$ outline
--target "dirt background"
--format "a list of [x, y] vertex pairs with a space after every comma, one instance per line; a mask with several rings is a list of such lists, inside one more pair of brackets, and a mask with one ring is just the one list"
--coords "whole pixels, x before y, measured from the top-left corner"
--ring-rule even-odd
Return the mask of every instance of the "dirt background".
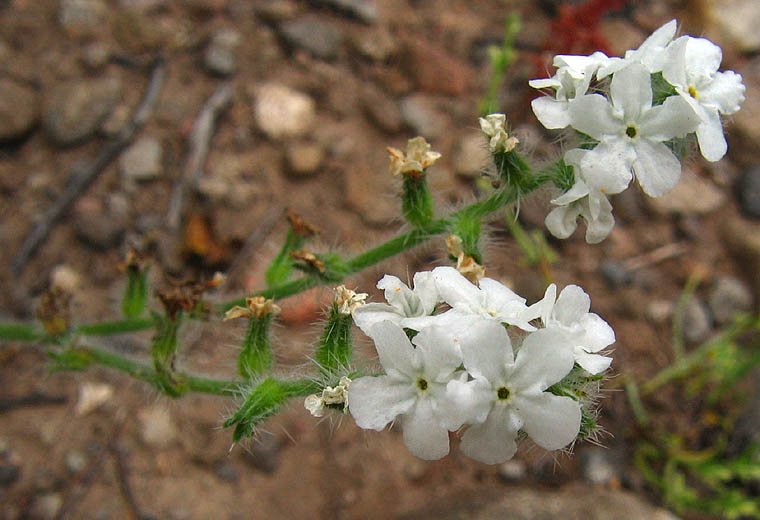
[[[671, 311], [688, 277], [698, 270], [705, 276], [685, 327], [692, 346], [721, 327], [721, 309], [749, 310], [758, 296], [760, 171], [756, 168], [760, 135], [760, 44], [747, 19], [752, 1], [635, 2], [594, 22], [588, 18], [559, 33], [552, 21], [570, 2], [366, 0], [321, 1], [155, 0], [0, 0], [0, 314], [4, 320], [30, 318], [40, 294], [54, 283], [73, 290], [72, 313], [77, 323], [117, 318], [123, 279], [119, 268], [129, 243], [147, 251], [155, 264], [150, 276], [159, 287], [167, 274], [194, 279], [221, 270], [231, 274], [219, 300], [264, 287], [263, 273], [286, 233], [285, 208], [293, 210], [323, 230], [313, 249], [357, 253], [401, 230], [397, 181], [387, 174], [386, 146], [403, 147], [407, 139], [422, 133], [443, 156], [429, 173], [441, 213], [475, 197], [478, 178], [489, 169], [477, 132], [478, 103], [486, 89], [489, 70], [486, 48], [501, 41], [506, 13], [517, 9], [524, 25], [517, 39], [518, 56], [498, 97], [527, 154], [536, 161], [558, 158], [563, 140], [541, 129], [530, 111], [528, 79], [545, 76], [553, 53], [591, 53], [590, 43], [603, 43], [615, 56], [637, 46], [652, 30], [678, 15], [682, 34], [706, 35], [724, 47], [723, 68], [741, 71], [748, 89], [744, 109], [727, 122], [729, 154], [711, 165], [696, 155], [684, 162], [684, 182], [671, 194], [653, 203], [635, 187], [613, 198], [617, 227], [602, 245], [586, 246], [581, 228], [569, 241], [549, 241], [561, 257], [551, 270], [560, 286], [577, 282], [592, 296], [592, 310], [605, 318], [617, 333], [612, 374], [631, 374], [643, 381], [671, 362]], [[0, 346], [0, 394], [7, 405], [0, 412], [0, 518], [165, 518], [169, 519], [320, 518], [550, 518], [555, 516], [612, 519], [618, 506], [631, 518], [669, 518], [647, 505], [658, 501], [632, 466], [630, 456], [637, 432], [617, 376], [608, 382], [600, 420], [604, 450], [588, 443], [576, 446], [574, 456], [553, 456], [526, 445], [514, 463], [492, 468], [464, 458], [456, 448], [442, 461], [423, 462], [406, 453], [398, 431], [366, 434], [348, 420], [316, 422], [297, 401], [269, 423], [258, 441], [230, 449], [230, 432], [219, 428], [234, 402], [195, 394], [174, 402], [119, 374], [99, 368], [79, 374], [48, 373], [43, 349], [7, 342]], [[121, 153], [80, 197], [18, 276], [9, 268], [26, 236], [78, 168], [90, 162], [127, 122], [148, 83], [148, 62], [160, 53], [167, 62], [167, 76], [151, 118], [136, 136], [131, 162]], [[230, 104], [218, 120], [200, 181], [188, 198], [180, 231], [171, 232], [165, 222], [169, 196], [184, 168], [192, 126], [209, 96], [225, 82], [233, 88]], [[329, 291], [318, 289], [285, 301], [275, 343], [280, 371], [308, 372], [308, 356]], [[239, 324], [189, 323], [182, 329], [181, 369], [219, 377], [234, 375], [236, 345], [243, 332]], [[544, 294], [537, 268], [527, 266], [502, 220], [490, 222], [484, 260], [490, 276], [506, 281], [532, 302]], [[347, 284], [370, 293], [383, 272], [405, 277], [445, 260], [442, 241], [427, 245], [354, 276]], [[677, 388], [657, 396], [650, 405], [697, 438], [702, 430], [699, 402], [684, 401]], [[520, 219], [526, 229], [541, 229], [551, 192], [544, 189], [522, 201]], [[146, 360], [149, 333], [101, 339], [100, 346]], [[113, 393], [93, 411], [76, 413], [90, 384], [106, 385]], [[745, 298], [715, 301], [713, 295], [726, 278]], [[261, 106], [267, 96], [275, 107], [290, 107], [292, 119]], [[361, 356], [371, 358], [372, 350], [356, 331]], [[516, 506], [499, 510], [508, 496]]]

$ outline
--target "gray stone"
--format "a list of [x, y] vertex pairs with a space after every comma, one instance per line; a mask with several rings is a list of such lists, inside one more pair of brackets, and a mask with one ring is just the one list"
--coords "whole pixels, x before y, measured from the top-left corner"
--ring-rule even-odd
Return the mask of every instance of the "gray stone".
[[254, 107], [256, 124], [270, 139], [277, 139], [302, 135], [308, 132], [313, 126], [315, 119], [315, 102], [307, 95], [280, 84], [272, 83], [265, 83], [257, 87], [255, 91], [255, 103]]
[[233, 74], [236, 70], [237, 66], [236, 52], [242, 40], [240, 33], [232, 29], [220, 29], [213, 34], [204, 54], [204, 63], [207, 69], [214, 74], [225, 75]]
[[29, 132], [39, 119], [40, 114], [39, 97], [36, 91], [29, 87], [7, 78], [0, 78], [0, 142], [20, 138]]
[[329, 60], [336, 56], [342, 44], [343, 37], [338, 27], [327, 23], [319, 19], [311, 17], [305, 17], [283, 22], [279, 28], [280, 34], [289, 45], [306, 50], [318, 58]]
[[58, 514], [63, 506], [63, 497], [58, 493], [48, 493], [37, 496], [28, 511], [29, 518], [37, 520], [52, 520], [57, 517]]
[[106, 11], [106, 6], [103, 0], [61, 0], [58, 13], [58, 22], [67, 31], [78, 33], [89, 33], [102, 27], [105, 21]]
[[698, 343], [707, 339], [712, 331], [712, 323], [709, 311], [706, 305], [696, 297], [691, 297], [684, 308], [683, 317], [683, 334], [686, 341], [693, 343]]
[[620, 481], [619, 467], [611, 458], [611, 453], [607, 450], [603, 448], [588, 448], [581, 453], [581, 467], [583, 475], [587, 482], [594, 485], [604, 485], [614, 481]]
[[482, 173], [489, 164], [491, 160], [491, 156], [488, 147], [488, 142], [482, 132], [474, 132], [467, 135], [460, 141], [454, 156], [454, 171], [458, 176], [471, 179], [480, 177]]
[[370, 87], [362, 93], [361, 100], [362, 107], [369, 118], [374, 124], [384, 131], [393, 134], [399, 132], [403, 124], [401, 113], [396, 103], [374, 87]]
[[111, 52], [107, 44], [100, 42], [92, 42], [83, 49], [82, 58], [83, 63], [89, 68], [94, 70], [99, 69], [106, 65], [110, 58]]
[[721, 277], [716, 280], [711, 289], [708, 300], [709, 307], [713, 317], [718, 324], [722, 325], [728, 323], [736, 314], [751, 310], [753, 306], [754, 300], [751, 290], [747, 285], [740, 280], [732, 277]]
[[505, 482], [515, 482], [523, 480], [527, 475], [527, 469], [526, 464], [522, 461], [513, 459], [503, 463], [499, 466], [498, 475], [501, 480]]
[[286, 159], [288, 171], [296, 176], [308, 176], [316, 174], [324, 158], [325, 151], [319, 144], [313, 143], [295, 142], [287, 146], [286, 153]]
[[114, 218], [102, 211], [86, 209], [78, 212], [74, 220], [74, 230], [77, 237], [90, 246], [99, 250], [107, 250], [116, 247], [121, 244], [121, 241], [125, 233], [125, 223], [119, 219]]
[[620, 288], [630, 283], [633, 278], [633, 273], [629, 270], [619, 261], [611, 259], [606, 259], [601, 262], [599, 269], [600, 273], [611, 288]]
[[162, 147], [160, 142], [155, 137], [141, 137], [130, 146], [122, 155], [119, 162], [121, 176], [125, 183], [130, 184], [137, 182], [151, 180], [158, 178], [162, 172]]
[[378, 15], [377, 7], [374, 0], [316, 0], [316, 3], [325, 5], [355, 17], [367, 23], [373, 23], [377, 21]]
[[121, 89], [121, 84], [119, 80], [113, 77], [99, 79], [79, 81], [62, 85], [55, 88], [45, 101], [43, 112], [43, 123], [50, 137], [57, 143], [63, 145], [70, 145], [90, 137], [101, 124], [107, 119], [120, 95]]
[[400, 109], [403, 121], [415, 132], [429, 140], [439, 137], [445, 132], [448, 122], [446, 116], [438, 110], [435, 103], [432, 99], [420, 94], [413, 94], [402, 99], [400, 103]]
[[225, 482], [236, 482], [238, 479], [238, 473], [237, 469], [234, 465], [227, 463], [223, 463], [218, 466], [216, 471], [217, 477], [221, 480]]
[[669, 192], [663, 196], [655, 198], [651, 197], [645, 197], [646, 204], [655, 212], [661, 214], [696, 215], [703, 215], [711, 213], [722, 207], [726, 198], [722, 190], [709, 180], [699, 176], [689, 168], [684, 167], [678, 184]]
[[741, 208], [746, 215], [756, 219], [760, 219], [760, 166], [756, 165], [744, 171], [737, 185], [737, 190]]
[[81, 472], [86, 468], [88, 463], [88, 457], [81, 452], [76, 450], [73, 450], [66, 454], [65, 460], [67, 469], [71, 474], [75, 475]]
[[364, 30], [355, 34], [352, 39], [352, 44], [355, 49], [365, 57], [377, 62], [382, 62], [399, 51], [398, 41], [393, 37], [389, 31], [383, 28], [378, 28], [374, 30]]

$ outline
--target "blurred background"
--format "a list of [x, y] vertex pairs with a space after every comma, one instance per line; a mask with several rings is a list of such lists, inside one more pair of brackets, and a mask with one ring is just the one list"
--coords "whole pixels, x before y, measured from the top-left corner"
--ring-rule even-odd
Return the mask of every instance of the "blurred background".
[[[0, 0], [0, 316], [3, 321], [32, 319], [41, 293], [54, 286], [72, 293], [71, 313], [76, 323], [117, 317], [128, 245], [152, 261], [151, 280], [157, 288], [169, 279], [200, 279], [221, 270], [229, 275], [220, 299], [264, 288], [264, 271], [285, 238], [287, 208], [322, 229], [313, 249], [354, 254], [395, 235], [400, 228], [399, 183], [387, 173], [386, 145], [403, 149], [408, 138], [422, 134], [443, 157], [428, 173], [441, 213], [488, 189], [488, 154], [476, 118], [487, 111], [505, 111], [525, 153], [538, 164], [560, 157], [563, 139], [542, 129], [530, 112], [528, 79], [552, 75], [551, 57], [560, 53], [621, 55], [666, 21], [678, 16], [680, 32], [710, 38], [724, 49], [723, 68], [741, 72], [748, 90], [742, 110], [727, 121], [728, 156], [712, 165], [693, 154], [683, 161], [682, 182], [667, 196], [650, 200], [635, 186], [612, 199], [617, 225], [605, 243], [588, 247], [581, 230], [564, 242], [547, 237], [543, 224], [552, 193], [545, 189], [522, 200], [517, 223], [502, 213], [491, 218], [484, 255], [489, 277], [499, 278], [533, 303], [549, 281], [580, 284], [592, 297], [592, 306], [617, 332], [611, 378], [604, 385], [598, 442], [577, 443], [571, 457], [524, 446], [515, 460], [493, 468], [464, 458], [455, 447], [443, 461], [423, 462], [407, 453], [398, 431], [363, 433], [349, 420], [316, 422], [298, 401], [267, 423], [257, 441], [230, 449], [231, 435], [219, 425], [235, 409], [232, 401], [194, 394], [173, 402], [123, 375], [100, 368], [77, 374], [48, 371], [44, 349], [16, 343], [0, 344], [0, 519], [477, 518], [542, 519], [759, 518], [760, 340], [756, 306], [760, 292], [760, 8], [755, 0], [650, 1], [368, 0]], [[233, 376], [242, 324], [191, 322], [182, 331], [181, 368], [218, 377]], [[304, 370], [330, 290], [316, 289], [284, 301], [275, 350], [281, 367]], [[442, 239], [362, 272], [345, 283], [379, 298], [374, 284], [386, 272], [401, 277], [446, 261]], [[135, 358], [148, 359], [149, 332], [102, 339], [101, 346]], [[371, 358], [373, 350], [356, 330], [361, 357]]]

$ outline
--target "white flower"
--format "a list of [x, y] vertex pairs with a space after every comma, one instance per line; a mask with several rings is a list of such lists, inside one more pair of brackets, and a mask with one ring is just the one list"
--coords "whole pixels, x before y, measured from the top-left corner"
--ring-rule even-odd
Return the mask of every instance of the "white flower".
[[579, 287], [575, 285], [569, 285], [565, 287], [557, 298], [557, 289], [555, 284], [551, 284], [547, 289], [544, 297], [536, 306], [540, 307], [541, 317], [544, 326], [548, 328], [559, 328], [567, 334], [568, 343], [574, 356], [575, 362], [591, 374], [597, 374], [607, 369], [610, 365], [612, 358], [596, 354], [615, 342], [615, 333], [608, 323], [596, 314], [590, 312], [590, 297]]
[[[699, 117], [684, 99], [677, 96], [668, 97], [662, 105], [652, 106], [652, 91], [650, 74], [642, 64], [634, 63], [616, 73], [613, 77], [610, 90], [611, 103], [599, 94], [585, 95], [570, 102], [571, 126], [601, 142], [595, 149], [593, 169], [598, 170], [602, 176], [606, 175], [625, 179], [631, 173], [626, 165], [629, 158], [633, 158], [632, 168], [640, 185], [647, 194], [656, 197], [665, 194], [677, 183], [680, 176], [680, 161], [663, 142], [676, 137], [683, 137], [696, 129], [699, 123]], [[593, 177], [595, 173], [586, 171], [587, 176]]]
[[572, 188], [560, 196], [550, 201], [559, 207], [553, 209], [546, 217], [545, 224], [550, 233], [557, 238], [564, 239], [573, 234], [577, 227], [577, 218], [582, 217], [586, 222], [587, 226], [585, 238], [588, 244], [595, 244], [601, 242], [607, 237], [614, 227], [614, 218], [612, 214], [612, 207], [606, 196], [597, 190], [591, 190], [583, 180], [577, 180]]
[[626, 51], [624, 59], [614, 57], [609, 59], [608, 63], [602, 65], [597, 72], [598, 79], [602, 79], [621, 70], [629, 65], [633, 63], [639, 63], [645, 66], [649, 73], [655, 73], [662, 70], [665, 57], [665, 52], [666, 48], [673, 38], [677, 28], [677, 21], [673, 19], [654, 31], [641, 45], [638, 49]]
[[609, 58], [603, 52], [596, 52], [590, 56], [561, 55], [555, 56], [553, 65], [559, 68], [552, 78], [544, 79], [535, 79], [528, 82], [530, 86], [537, 89], [550, 88], [555, 90], [555, 98], [546, 96], [534, 99], [531, 103], [534, 113], [539, 120], [546, 128], [553, 129], [565, 128], [570, 124], [569, 101], [585, 94], [598, 68], [608, 62]]
[[408, 140], [406, 153], [392, 147], [387, 148], [390, 158], [390, 173], [395, 176], [400, 174], [419, 175], [428, 167], [441, 157], [441, 153], [431, 151], [431, 145], [422, 137], [419, 136], [412, 139]]
[[377, 284], [377, 288], [384, 290], [387, 303], [371, 303], [365, 304], [355, 309], [353, 315], [355, 323], [364, 333], [369, 335], [369, 330], [372, 325], [387, 320], [398, 324], [403, 327], [418, 330], [423, 326], [431, 322], [430, 316], [439, 302], [439, 297], [432, 273], [428, 271], [415, 273], [413, 280], [414, 289], [411, 289], [398, 278], [391, 275], [385, 275]]
[[446, 384], [453, 379], [466, 374], [457, 371], [462, 361], [453, 339], [437, 326], [427, 327], [414, 337], [412, 345], [402, 328], [392, 322], [384, 321], [371, 327], [370, 332], [386, 375], [374, 377], [362, 377], [353, 381], [349, 389], [349, 409], [359, 427], [380, 431], [397, 417], [401, 417], [404, 441], [411, 453], [423, 459], [432, 460], [445, 456], [449, 450], [448, 430], [453, 417], [446, 392]]
[[358, 308], [364, 304], [368, 294], [364, 293], [356, 293], [355, 291], [347, 289], [345, 285], [341, 285], [334, 288], [334, 294], [335, 302], [338, 307], [338, 312], [345, 315], [351, 314]]
[[470, 325], [473, 317], [492, 320], [513, 325], [527, 331], [536, 330], [529, 322], [539, 316], [533, 307], [528, 308], [525, 304], [526, 300], [518, 295], [498, 281], [488, 278], [481, 279], [478, 287], [468, 280], [453, 267], [443, 266], [435, 268], [432, 272], [441, 300], [450, 305], [452, 309], [440, 315], [434, 317], [436, 322], [446, 326], [455, 332]]
[[706, 39], [683, 36], [670, 44], [667, 50], [662, 72], [663, 76], [690, 105], [701, 118], [701, 122], [695, 131], [702, 155], [709, 161], [717, 161], [725, 155], [727, 147], [719, 114], [731, 115], [740, 109], [740, 105], [744, 100], [745, 87], [742, 83], [742, 76], [732, 71], [717, 72], [723, 57], [721, 48]]
[[505, 126], [507, 117], [503, 114], [490, 114], [483, 118], [479, 118], [480, 127], [484, 134], [490, 138], [489, 147], [491, 153], [495, 153], [508, 152], [513, 150], [519, 141], [516, 137], [508, 135]]
[[352, 380], [346, 376], [343, 376], [335, 387], [328, 386], [324, 388], [320, 395], [314, 394], [305, 397], [304, 406], [314, 417], [322, 417], [325, 413], [329, 405], [342, 405], [342, 411], [346, 411], [349, 403], [348, 392]]
[[526, 337], [515, 358], [509, 337], [502, 326], [494, 322], [481, 321], [473, 325], [468, 335], [461, 340], [465, 368], [474, 379], [468, 382], [453, 380], [446, 386], [450, 399], [462, 413], [457, 419], [467, 421], [467, 415], [473, 423], [463, 434], [460, 447], [467, 456], [488, 464], [497, 464], [512, 458], [517, 449], [516, 442], [519, 429], [525, 431], [536, 444], [548, 450], [559, 449], [571, 443], [580, 431], [581, 412], [579, 403], [568, 397], [556, 396], [544, 390], [563, 379], [573, 367], [573, 358], [571, 350], [560, 346], [567, 340], [561, 330], [542, 329], [532, 333]]

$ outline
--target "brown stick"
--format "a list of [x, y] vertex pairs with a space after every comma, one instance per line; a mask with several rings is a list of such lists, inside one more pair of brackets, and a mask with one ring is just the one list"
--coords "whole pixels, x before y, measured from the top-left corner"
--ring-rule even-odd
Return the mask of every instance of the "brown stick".
[[230, 83], [226, 83], [219, 86], [209, 98], [201, 110], [194, 124], [189, 140], [188, 153], [181, 177], [175, 183], [170, 198], [167, 213], [167, 222], [169, 230], [174, 235], [179, 229], [186, 199], [188, 194], [198, 183], [202, 174], [214, 132], [216, 119], [228, 105], [232, 96], [232, 87]]
[[81, 168], [74, 170], [64, 191], [41, 218], [25, 239], [12, 264], [12, 271], [14, 275], [18, 276], [61, 218], [72, 205], [111, 163], [132, 141], [135, 135], [146, 123], [153, 111], [155, 106], [166, 75], [166, 66], [163, 58], [157, 58], [151, 68], [150, 80], [140, 103], [129, 122], [114, 139], [106, 143], [93, 161]]

